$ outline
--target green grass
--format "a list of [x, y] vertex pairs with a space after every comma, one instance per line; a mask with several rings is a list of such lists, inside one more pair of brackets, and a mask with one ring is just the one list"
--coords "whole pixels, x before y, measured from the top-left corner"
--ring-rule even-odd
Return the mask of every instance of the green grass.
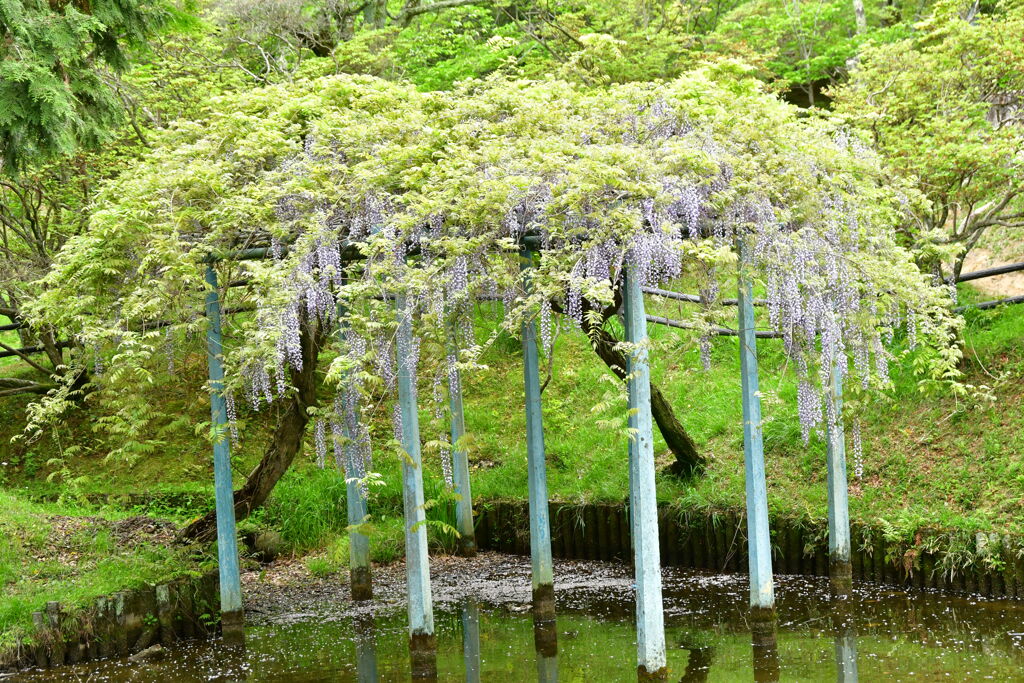
[[[13, 348], [20, 348], [22, 344], [20, 337], [17, 331], [2, 331], [0, 334], [0, 342]], [[22, 360], [15, 356], [11, 356], [4, 358], [0, 358], [0, 367], [6, 368], [12, 366], [23, 364]], [[10, 324], [12, 321], [8, 318], [4, 316], [0, 316], [0, 325]]]
[[[116, 591], [163, 581], [201, 570], [207, 560], [191, 551], [144, 543], [134, 543], [129, 546], [120, 546], [108, 527], [97, 523], [98, 511], [73, 507], [32, 503], [0, 489], [0, 652], [31, 632], [32, 612], [42, 610], [48, 600], [59, 600], [68, 613], [91, 604], [96, 597]], [[102, 513], [103, 520], [123, 519], [126, 514], [107, 510]]]
[[[969, 383], [993, 385], [997, 403], [976, 405], [951, 396], [924, 396], [905, 356], [892, 365], [893, 389], [889, 396], [849, 397], [848, 410], [861, 416], [865, 446], [863, 478], [851, 480], [851, 518], [890, 529], [890, 535], [911, 538], [919, 528], [1024, 533], [1021, 494], [1024, 489], [1024, 413], [1020, 388], [1024, 372], [1024, 306], [967, 312], [965, 373]], [[710, 462], [706, 475], [690, 483], [659, 475], [659, 500], [676, 505], [682, 513], [743, 509], [744, 494], [738, 346], [735, 337], [715, 339], [712, 370], [702, 370], [694, 334], [651, 324], [653, 376]], [[579, 333], [566, 332], [557, 339], [553, 377], [543, 395], [549, 490], [553, 499], [570, 502], [626, 500], [627, 483], [624, 393]], [[62, 436], [65, 441], [90, 444], [71, 464], [72, 471], [88, 475], [87, 491], [211, 491], [212, 475], [208, 444], [188, 426], [204, 419], [207, 406], [197, 388], [203, 379], [199, 354], [181, 373], [182, 380], [156, 396], [164, 412], [177, 415], [181, 425], [167, 432], [167, 448], [129, 466], [105, 460], [101, 440], [87, 430], [89, 413], [80, 413]], [[526, 498], [527, 490], [521, 367], [517, 340], [503, 338], [485, 353], [487, 369], [463, 377], [474, 499]], [[759, 343], [769, 501], [772, 514], [820, 523], [826, 518], [825, 448], [818, 436], [803, 444], [796, 416], [794, 374], [775, 339]], [[251, 523], [277, 527], [295, 552], [334, 547], [336, 559], [342, 556], [346, 525], [343, 482], [337, 473], [316, 471], [309, 445], [266, 506]], [[371, 494], [375, 559], [382, 560], [401, 554], [401, 466], [391, 435], [390, 406], [385, 402], [373, 416], [374, 463], [382, 478]], [[424, 448], [424, 477], [429, 499], [428, 528], [436, 548], [452, 547], [453, 500], [444, 500], [440, 461], [435, 449]], [[43, 491], [49, 443], [9, 446], [15, 466], [7, 468], [9, 485], [29, 486], [31, 491]], [[248, 415], [241, 446], [235, 449], [237, 472], [247, 471], [259, 456], [270, 427], [264, 414]], [[421, 431], [426, 442], [447, 430], [445, 424], [433, 422], [425, 359], [421, 395]], [[682, 304], [651, 299], [649, 312], [677, 318]], [[658, 434], [655, 453], [661, 466], [672, 460]], [[962, 300], [989, 299], [964, 286]], [[8, 434], [19, 418], [9, 412]]]
[[[999, 310], [967, 313], [967, 355], [963, 367], [969, 382], [994, 385], [998, 403], [973, 405], [951, 397], [926, 397], [921, 393], [907, 357], [893, 363], [891, 396], [850, 398], [849, 408], [862, 422], [865, 447], [862, 479], [851, 478], [851, 518], [885, 530], [891, 541], [910, 541], [921, 528], [943, 529], [970, 539], [975, 531], [1023, 533], [1021, 492], [1024, 488], [1024, 412], [1019, 388], [1024, 372], [1024, 353], [1017, 348], [1024, 335], [1024, 308], [1007, 307]], [[622, 392], [579, 334], [566, 334], [558, 339], [553, 377], [543, 396], [549, 491], [553, 499], [571, 502], [624, 501], [627, 495], [625, 413]], [[711, 463], [705, 476], [690, 483], [659, 475], [659, 500], [677, 506], [681, 513], [712, 513], [744, 507], [744, 493], [738, 348], [735, 337], [715, 341], [712, 370], [701, 370], [694, 337], [678, 331], [651, 325], [654, 343], [652, 374]], [[521, 370], [515, 340], [505, 340], [486, 353], [487, 370], [463, 378], [475, 500], [527, 497]], [[817, 435], [804, 445], [796, 416], [794, 377], [777, 341], [765, 340], [759, 345], [770, 512], [774, 515], [823, 525], [826, 518], [825, 446]], [[386, 517], [399, 514], [401, 495], [399, 465], [381, 438], [374, 454], [383, 482], [373, 491], [371, 510]], [[295, 473], [274, 497], [295, 502], [281, 504], [282, 511], [306, 509], [294, 496], [313, 495], [319, 475]], [[425, 452], [425, 479], [429, 499], [443, 491], [437, 454]], [[306, 547], [323, 546], [344, 530], [339, 520], [327, 535], [313, 533], [303, 542]], [[659, 462], [666, 465], [672, 457], [658, 435], [655, 448]], [[421, 405], [424, 439], [431, 433], [431, 409]], [[447, 502], [427, 512], [438, 520], [452, 510]], [[401, 531], [382, 522], [376, 531], [383, 537]], [[656, 313], [672, 316], [674, 304], [653, 305]], [[330, 518], [333, 503], [309, 503]], [[384, 434], [391, 428], [382, 419], [376, 431]], [[283, 527], [289, 524], [283, 517], [273, 522]], [[965, 288], [964, 300], [977, 296]]]

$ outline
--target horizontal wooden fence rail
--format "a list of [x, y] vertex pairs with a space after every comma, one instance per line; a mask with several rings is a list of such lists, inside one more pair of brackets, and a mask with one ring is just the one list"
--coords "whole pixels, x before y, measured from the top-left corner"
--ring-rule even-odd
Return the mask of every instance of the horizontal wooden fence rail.
[[1015, 272], [1024, 271], [1024, 261], [1018, 263], [1008, 264], [966, 273], [961, 273], [956, 282], [963, 282], [986, 278]]
[[[650, 322], [679, 329], [696, 330], [701, 329], [700, 326], [660, 316], [648, 315], [645, 318]], [[710, 329], [710, 333], [717, 336], [738, 336], [739, 332], [733, 329], [715, 326]], [[754, 332], [757, 338], [783, 338], [782, 334], [774, 331], [758, 330]]]

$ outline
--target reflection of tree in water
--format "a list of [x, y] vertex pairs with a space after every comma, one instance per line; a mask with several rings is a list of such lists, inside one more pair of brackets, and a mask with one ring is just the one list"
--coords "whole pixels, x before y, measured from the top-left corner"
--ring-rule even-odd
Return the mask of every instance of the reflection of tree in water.
[[688, 648], [689, 655], [686, 669], [679, 683], [703, 683], [707, 681], [711, 666], [715, 656], [715, 648], [710, 646], [704, 647]]
[[714, 645], [716, 638], [712, 632], [704, 630], [686, 631], [679, 639], [679, 648], [687, 650], [688, 654], [687, 666], [679, 683], [702, 683], [708, 680], [710, 669], [716, 653]]

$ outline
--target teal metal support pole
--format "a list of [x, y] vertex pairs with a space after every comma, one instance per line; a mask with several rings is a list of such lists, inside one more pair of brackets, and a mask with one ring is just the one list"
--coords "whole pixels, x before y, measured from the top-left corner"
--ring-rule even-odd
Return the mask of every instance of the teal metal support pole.
[[[753, 302], [751, 282], [740, 275], [738, 297], [744, 446], [750, 588], [750, 605], [753, 613], [768, 612], [762, 616], [773, 620], [774, 596], [763, 445], [761, 406], [760, 402]], [[743, 261], [741, 244], [740, 268]]]
[[[546, 459], [544, 442], [540, 379], [536, 321], [532, 318], [523, 320], [521, 332], [524, 363], [524, 373], [530, 524], [532, 569], [533, 611], [535, 621], [549, 621], [555, 619], [555, 602], [546, 474]], [[527, 249], [523, 249], [520, 254], [521, 269], [525, 274], [532, 266], [532, 253]], [[530, 288], [529, 278], [524, 275], [525, 287]]]
[[216, 270], [208, 263], [205, 278], [208, 288], [205, 303], [207, 321], [207, 343], [209, 374], [211, 389], [211, 422], [214, 435], [214, 469], [222, 632], [225, 642], [232, 645], [241, 645], [244, 641], [244, 614], [242, 602], [230, 454], [230, 441], [228, 435], [227, 407], [223, 391], [224, 387], [223, 354], [218, 281]]
[[847, 473], [845, 449], [845, 438], [842, 421], [842, 395], [843, 381], [841, 368], [837, 360], [831, 371], [831, 388], [835, 411], [835, 423], [828, 419], [827, 450], [827, 471], [830, 569], [830, 584], [834, 595], [841, 596], [849, 594], [852, 589], [852, 572]]
[[[358, 440], [360, 435], [353, 432], [347, 416], [342, 419], [342, 434], [345, 440], [343, 451], [345, 460], [347, 517], [349, 526], [350, 588], [352, 599], [358, 601], [372, 599], [372, 567], [370, 559], [370, 538], [354, 528], [368, 520], [368, 504], [364, 488], [354, 474], [362, 471], [362, 456]], [[343, 347], [348, 343], [347, 332], [343, 324], [339, 324], [339, 341]], [[344, 313], [344, 307], [338, 305], [338, 317], [340, 322]], [[358, 401], [356, 404], [354, 417], [357, 424], [359, 419]], [[344, 391], [353, 391], [347, 387]]]
[[463, 637], [463, 650], [465, 670], [465, 683], [480, 683], [481, 677], [480, 631], [479, 618], [479, 609], [477, 603], [472, 600], [467, 600], [462, 607], [461, 618]]
[[638, 673], [642, 679], [665, 679], [667, 675], [655, 475], [648, 352], [648, 339], [642, 289], [634, 265], [629, 265], [625, 279], [625, 320], [626, 340], [634, 346], [627, 357], [628, 399], [630, 436], [628, 448], [630, 475], [635, 576], [638, 643]]
[[[465, 557], [474, 557], [477, 551], [471, 490], [468, 454], [463, 442], [465, 427], [461, 381], [457, 368], [449, 384], [450, 432], [452, 448], [452, 463], [455, 492], [459, 497], [456, 503], [456, 526], [460, 536], [458, 544], [459, 554]], [[455, 346], [455, 331], [450, 327], [448, 331], [449, 342], [453, 347], [453, 351], [457, 353]]]
[[[352, 600], [368, 600], [373, 598], [372, 579], [372, 567], [370, 559], [370, 540], [368, 536], [353, 528], [349, 534], [350, 574], [350, 587]], [[343, 429], [343, 434], [347, 441], [345, 447], [346, 470], [349, 474], [346, 483], [348, 520], [350, 526], [362, 524], [368, 519], [368, 504], [362, 485], [352, 474], [357, 471], [362, 457], [356, 439], [358, 435], [350, 434], [347, 425]]]
[[402, 293], [395, 298], [398, 318], [397, 343], [398, 369], [398, 390], [402, 424], [403, 478], [407, 587], [410, 646], [414, 674], [429, 677], [432, 668], [436, 677], [436, 642], [435, 638], [425, 514], [416, 384], [410, 365], [413, 352], [412, 333], [412, 314], [408, 306], [406, 295]]

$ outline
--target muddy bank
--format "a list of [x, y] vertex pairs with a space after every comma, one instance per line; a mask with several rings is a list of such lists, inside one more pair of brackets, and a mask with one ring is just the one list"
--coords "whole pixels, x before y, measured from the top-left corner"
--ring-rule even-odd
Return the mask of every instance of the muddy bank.
[[[308, 620], [312, 618], [329, 619], [390, 612], [405, 605], [405, 566], [403, 562], [374, 566], [373, 571], [374, 600], [353, 603], [350, 596], [347, 571], [322, 577], [311, 575], [300, 558], [276, 561], [258, 571], [247, 571], [241, 576], [248, 625], [283, 624]], [[512, 612], [529, 612], [531, 597], [531, 569], [529, 557], [482, 552], [475, 557], [435, 556], [430, 557], [432, 595], [435, 609], [456, 608], [468, 599]], [[632, 567], [617, 563], [599, 563], [561, 560], [556, 563], [556, 591], [561, 594], [563, 607], [581, 609], [581, 602], [633, 591]]]
[[[779, 627], [783, 629], [833, 615], [840, 604], [842, 617], [900, 631], [921, 628], [946, 628], [950, 610], [962, 610], [973, 632], [1014, 637], [1014, 646], [1019, 646], [1017, 629], [1024, 607], [1019, 602], [971, 596], [957, 596], [932, 589], [894, 589], [870, 582], [856, 581], [850, 597], [837, 603], [831, 596], [827, 578], [776, 574], [775, 583]], [[405, 568], [402, 562], [374, 567], [374, 600], [353, 603], [349, 596], [347, 571], [325, 576], [312, 576], [301, 560], [282, 560], [242, 576], [247, 626], [285, 626], [297, 623], [343, 621], [358, 617], [405, 613]], [[435, 612], [458, 612], [467, 602], [528, 618], [531, 598], [531, 558], [483, 551], [472, 559], [438, 555], [431, 558], [431, 578]], [[749, 610], [749, 587], [747, 574], [728, 574], [677, 567], [662, 567], [664, 610], [667, 621], [692, 620], [706, 626], [716, 624], [731, 630], [746, 630]], [[635, 612], [633, 567], [618, 562], [555, 560], [554, 569], [557, 614], [585, 614], [632, 622]]]

